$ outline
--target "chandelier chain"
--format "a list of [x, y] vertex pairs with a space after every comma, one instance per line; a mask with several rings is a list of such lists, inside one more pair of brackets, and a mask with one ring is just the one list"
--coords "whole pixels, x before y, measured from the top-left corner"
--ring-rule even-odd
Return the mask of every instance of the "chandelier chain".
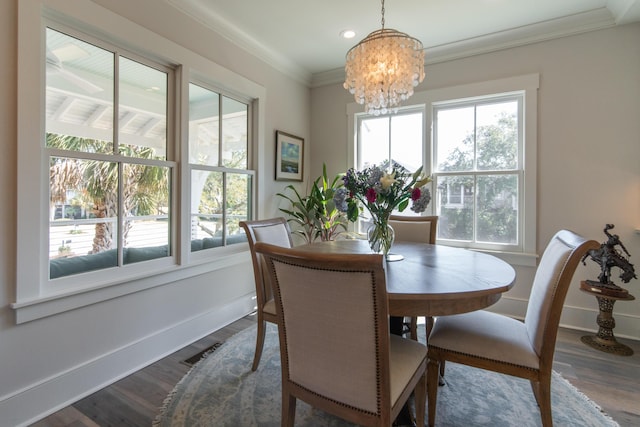
[[381, 25], [383, 30], [385, 26], [385, 19], [384, 14], [385, 16], [385, 11], [384, 0], [381, 0]]

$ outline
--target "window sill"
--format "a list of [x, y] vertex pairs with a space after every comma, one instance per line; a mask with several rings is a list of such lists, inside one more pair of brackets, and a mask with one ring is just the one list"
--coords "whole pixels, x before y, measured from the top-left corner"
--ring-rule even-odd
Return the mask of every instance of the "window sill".
[[155, 270], [153, 275], [146, 274], [135, 277], [129, 277], [125, 282], [106, 284], [87, 289], [88, 288], [61, 291], [54, 294], [42, 295], [32, 299], [14, 302], [10, 306], [16, 312], [16, 323], [20, 324], [54, 315], [129, 294], [164, 285], [231, 266], [247, 263], [249, 261], [247, 249], [247, 245], [237, 245], [242, 247], [221, 255], [217, 254], [215, 259], [192, 264], [188, 266], [173, 265], [162, 269]]
[[489, 250], [471, 249], [480, 252], [495, 256], [499, 258], [513, 266], [537, 267], [538, 254], [532, 253], [511, 252], [493, 251]]

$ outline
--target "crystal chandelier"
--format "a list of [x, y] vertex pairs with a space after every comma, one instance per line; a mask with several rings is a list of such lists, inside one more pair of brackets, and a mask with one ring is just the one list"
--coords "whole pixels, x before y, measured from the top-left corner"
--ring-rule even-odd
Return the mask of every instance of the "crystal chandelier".
[[406, 100], [414, 93], [414, 89], [424, 78], [424, 52], [422, 43], [417, 39], [393, 29], [385, 29], [384, 9], [384, 0], [381, 0], [382, 6], [382, 29], [373, 32], [348, 51], [345, 66], [346, 78], [343, 86], [354, 96], [357, 103], [364, 104], [366, 112], [375, 115], [386, 114], [390, 112], [397, 112], [400, 102]]

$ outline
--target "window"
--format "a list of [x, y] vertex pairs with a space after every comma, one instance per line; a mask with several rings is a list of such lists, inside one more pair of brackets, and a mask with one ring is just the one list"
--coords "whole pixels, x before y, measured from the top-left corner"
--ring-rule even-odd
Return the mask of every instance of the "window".
[[52, 28], [46, 28], [46, 40], [45, 149], [49, 167], [49, 278], [52, 279], [169, 256], [172, 252], [171, 241], [171, 182], [176, 167], [169, 157], [167, 134], [171, 128], [167, 106], [174, 103], [170, 89], [173, 85], [173, 70], [112, 47], [100, 47]]
[[348, 106], [349, 126], [354, 135], [354, 144], [349, 151], [355, 154], [350, 161], [357, 169], [372, 164], [396, 162], [413, 171], [424, 164], [424, 170], [433, 177], [432, 190], [433, 198], [427, 214], [439, 215], [437, 243], [494, 251], [510, 262], [522, 265], [535, 265], [537, 97], [539, 75], [526, 75], [516, 77], [416, 93], [410, 101], [413, 105], [406, 106], [395, 115], [376, 117], [363, 114], [361, 107], [354, 103]]
[[194, 251], [247, 241], [245, 234], [238, 226], [239, 221], [250, 218], [253, 171], [248, 170], [248, 152], [249, 108], [247, 104], [191, 82], [189, 86], [189, 160], [191, 172], [191, 207], [190, 211], [191, 231], [191, 250]]
[[[423, 163], [423, 134], [424, 108], [419, 108], [403, 109], [395, 115], [385, 116], [360, 115], [357, 120], [358, 126], [358, 157], [357, 169], [362, 169], [374, 165], [395, 165], [400, 166], [410, 171], [416, 171]], [[368, 213], [365, 209], [363, 213], [363, 221], [358, 224], [358, 232], [364, 232], [368, 226]], [[406, 215], [416, 215], [407, 208], [402, 214]]]
[[[246, 245], [234, 244], [244, 240], [236, 232], [238, 218], [251, 218], [255, 213], [256, 182], [266, 182], [265, 168], [257, 168], [265, 159], [263, 129], [265, 125], [265, 88], [128, 20], [115, 16], [105, 21], [102, 8], [91, 1], [63, 2], [44, 0], [40, 2], [18, 2], [18, 150], [16, 270], [16, 322], [21, 323], [169, 283], [187, 281], [191, 278], [246, 262]], [[219, 96], [217, 106], [200, 119], [211, 122], [199, 129], [197, 116], [190, 122], [190, 81], [209, 96]], [[203, 137], [191, 147], [189, 124]], [[202, 174], [202, 188], [192, 190], [192, 175]], [[215, 127], [217, 135], [206, 140], [205, 133]]]
[[436, 207], [439, 217], [438, 238], [444, 241], [463, 242], [472, 247], [479, 245], [502, 247], [509, 250], [517, 250], [520, 246], [519, 200], [520, 188], [524, 173], [522, 162], [522, 113], [523, 93], [507, 96], [487, 97], [477, 100], [444, 102], [433, 105], [433, 145], [434, 159], [432, 171], [436, 190]]

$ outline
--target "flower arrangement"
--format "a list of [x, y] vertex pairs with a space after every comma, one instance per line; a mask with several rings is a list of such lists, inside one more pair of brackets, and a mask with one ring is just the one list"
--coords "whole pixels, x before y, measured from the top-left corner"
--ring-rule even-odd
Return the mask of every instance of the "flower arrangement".
[[360, 171], [349, 169], [343, 179], [343, 186], [334, 193], [334, 200], [338, 209], [347, 213], [347, 218], [351, 221], [356, 221], [362, 209], [360, 204], [367, 208], [372, 217], [373, 225], [368, 234], [372, 250], [387, 255], [393, 241], [392, 231], [388, 228], [388, 219], [392, 212], [396, 209], [402, 213], [412, 200], [411, 210], [417, 213], [425, 211], [431, 199], [430, 191], [426, 186], [431, 180], [430, 176], [423, 176], [421, 166], [416, 172], [411, 173], [404, 167], [394, 164], [391, 171], [386, 171], [381, 167], [373, 165]]

